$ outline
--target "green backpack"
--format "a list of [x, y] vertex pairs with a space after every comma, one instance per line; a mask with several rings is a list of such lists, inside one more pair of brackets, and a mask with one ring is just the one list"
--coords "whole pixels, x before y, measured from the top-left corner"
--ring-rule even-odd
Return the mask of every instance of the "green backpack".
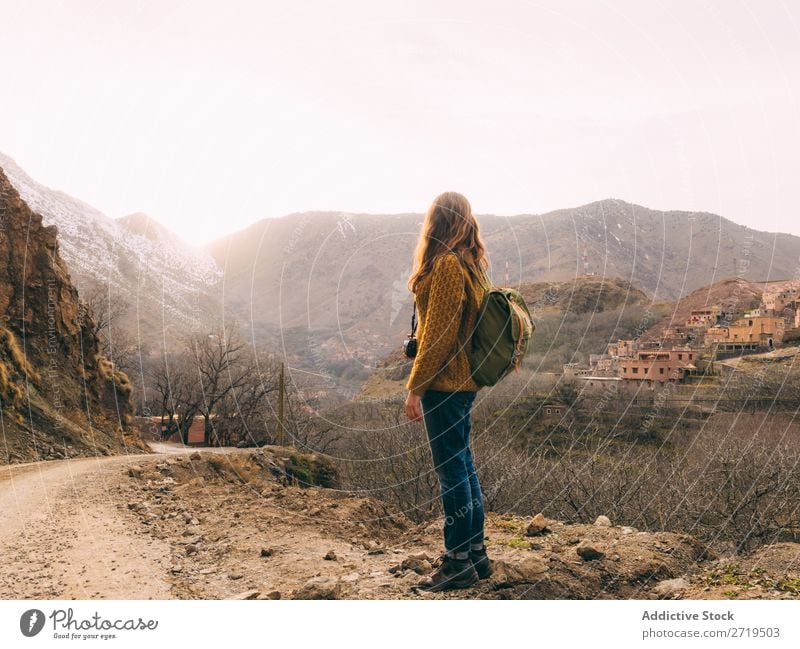
[[521, 294], [516, 289], [493, 287], [484, 274], [481, 282], [486, 290], [469, 343], [465, 341], [463, 333], [459, 330], [460, 344], [467, 352], [473, 379], [480, 386], [491, 386], [496, 384], [513, 370], [518, 372], [522, 361], [527, 352], [535, 327], [527, 306]]

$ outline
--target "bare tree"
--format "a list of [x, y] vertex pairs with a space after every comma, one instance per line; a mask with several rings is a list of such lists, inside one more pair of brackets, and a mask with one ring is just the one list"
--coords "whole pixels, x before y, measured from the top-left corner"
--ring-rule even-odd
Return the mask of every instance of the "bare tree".
[[194, 418], [199, 413], [202, 400], [202, 395], [198, 376], [186, 355], [165, 355], [164, 362], [157, 365], [149, 374], [151, 386], [157, 397], [157, 406], [161, 419], [161, 430], [164, 438], [168, 438], [176, 432], [180, 433], [181, 441], [187, 445], [189, 429]]
[[278, 392], [278, 380], [279, 366], [271, 359], [264, 355], [257, 359], [256, 355], [244, 354], [241, 358], [243, 380], [239, 382], [238, 389], [229, 391], [217, 404], [214, 425], [222, 445], [230, 445], [236, 440], [256, 443], [263, 442], [274, 443], [277, 426], [277, 415], [271, 399]]
[[208, 446], [216, 446], [221, 444], [213, 420], [217, 406], [225, 399], [243, 388], [250, 379], [251, 366], [247, 361], [247, 351], [244, 343], [239, 336], [235, 324], [227, 329], [220, 328], [211, 333], [193, 334], [186, 339], [187, 352], [198, 380], [201, 397], [199, 407], [199, 413], [204, 419], [204, 443]]

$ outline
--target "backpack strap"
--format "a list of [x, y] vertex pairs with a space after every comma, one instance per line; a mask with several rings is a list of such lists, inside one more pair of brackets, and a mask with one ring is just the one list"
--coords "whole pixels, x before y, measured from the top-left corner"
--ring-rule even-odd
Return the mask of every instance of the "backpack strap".
[[[481, 268], [477, 278], [478, 282], [485, 290], [487, 295], [494, 287], [485, 272], [485, 269]], [[466, 307], [462, 315], [461, 322], [459, 326], [458, 333], [459, 350], [463, 350], [467, 349], [467, 342], [463, 330], [466, 313]], [[468, 268], [467, 272], [474, 277]], [[477, 307], [480, 309], [480, 302]]]

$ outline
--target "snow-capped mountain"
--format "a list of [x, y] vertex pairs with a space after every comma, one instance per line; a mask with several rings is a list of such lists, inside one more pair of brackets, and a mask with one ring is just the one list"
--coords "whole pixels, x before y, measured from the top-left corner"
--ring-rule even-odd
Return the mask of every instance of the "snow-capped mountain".
[[205, 325], [217, 289], [221, 283], [222, 272], [211, 255], [188, 245], [170, 231], [143, 214], [135, 214], [117, 219], [110, 218], [95, 208], [63, 192], [46, 187], [35, 181], [9, 157], [0, 152], [0, 166], [29, 207], [42, 215], [44, 224], [57, 226], [60, 252], [80, 293], [92, 291], [99, 285], [111, 295], [118, 295], [136, 316], [138, 333], [146, 335], [174, 322], [178, 329]]

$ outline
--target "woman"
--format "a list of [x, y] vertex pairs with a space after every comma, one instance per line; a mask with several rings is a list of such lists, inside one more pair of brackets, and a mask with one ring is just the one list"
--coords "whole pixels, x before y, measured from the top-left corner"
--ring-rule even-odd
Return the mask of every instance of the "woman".
[[437, 568], [419, 587], [434, 591], [467, 587], [492, 574], [484, 543], [484, 516], [483, 497], [470, 450], [471, 408], [480, 386], [473, 381], [464, 343], [475, 326], [478, 309], [488, 283], [485, 273], [488, 263], [478, 224], [465, 197], [455, 192], [446, 192], [436, 198], [426, 214], [417, 246], [409, 288], [414, 293], [419, 316], [417, 351], [411, 374], [406, 385], [409, 393], [405, 403], [406, 414], [411, 420], [424, 422], [439, 482], [445, 518], [444, 533], [445, 551]]

